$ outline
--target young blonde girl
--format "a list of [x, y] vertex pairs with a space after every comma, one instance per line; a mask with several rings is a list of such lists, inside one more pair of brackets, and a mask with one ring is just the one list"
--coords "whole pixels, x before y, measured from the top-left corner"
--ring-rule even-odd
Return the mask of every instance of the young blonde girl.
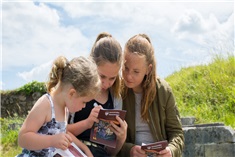
[[67, 120], [67, 113], [69, 112], [73, 113], [80, 110], [85, 107], [86, 103], [95, 97], [100, 90], [100, 81], [96, 65], [90, 60], [83, 57], [78, 57], [73, 59], [69, 61], [64, 57], [60, 55], [54, 62], [51, 70], [49, 76], [49, 80], [47, 84], [47, 89], [48, 93], [40, 97], [33, 107], [29, 113], [22, 126], [19, 132], [18, 141], [19, 144], [23, 149], [22, 153], [18, 155], [18, 157], [37, 156], [51, 156], [55, 150], [57, 148], [65, 150], [69, 147], [71, 142], [73, 142], [88, 156], [92, 156], [91, 152], [89, 151], [88, 147], [78, 140], [70, 132], [66, 132]]
[[184, 138], [179, 113], [177, 108], [172, 90], [166, 81], [157, 77], [156, 68], [156, 64], [153, 47], [149, 37], [145, 34], [138, 34], [129, 39], [125, 45], [124, 54], [123, 81], [124, 79], [123, 105], [123, 109], [127, 111], [126, 117], [126, 121], [128, 125], [127, 137], [126, 142], [122, 148], [119, 156], [130, 156], [147, 157], [146, 152], [141, 147], [142, 143], [146, 143], [146, 144], [160, 141], [167, 140], [169, 144], [165, 149], [159, 152], [157, 156], [166, 157], [181, 157], [184, 144]]

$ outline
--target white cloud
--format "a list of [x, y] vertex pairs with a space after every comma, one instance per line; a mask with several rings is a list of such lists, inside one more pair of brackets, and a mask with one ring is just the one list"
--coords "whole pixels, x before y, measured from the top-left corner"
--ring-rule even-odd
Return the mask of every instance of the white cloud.
[[24, 80], [28, 82], [34, 81], [35, 80], [40, 82], [44, 82], [47, 81], [47, 78], [51, 68], [52, 62], [51, 60], [50, 62], [46, 63], [34, 68], [33, 69], [29, 71], [19, 72], [18, 75], [20, 77]]
[[196, 34], [206, 32], [204, 31], [208, 30], [208, 25], [204, 20], [201, 15], [197, 11], [193, 10], [187, 10], [185, 14], [182, 16], [181, 16], [179, 20], [175, 25], [173, 29], [173, 32], [182, 33], [191, 33]]
[[[179, 40], [187, 41], [193, 43], [195, 43], [197, 47], [196, 46], [198, 52], [210, 54], [210, 51], [215, 51], [215, 53], [223, 53], [219, 51], [223, 50], [217, 48], [222, 46], [222, 47], [227, 49], [227, 51], [229, 51], [233, 50], [233, 48], [234, 42], [233, 44], [234, 35], [233, 37], [234, 31], [233, 29], [234, 25], [233, 21], [234, 15], [235, 14], [231, 14], [226, 20], [227, 21], [219, 22], [218, 20], [215, 16], [215, 15], [211, 13], [208, 17], [208, 18], [203, 17], [198, 11], [194, 10], [187, 10], [184, 15], [182, 15], [172, 28], [172, 31], [176, 36]], [[195, 49], [191, 49], [194, 51], [191, 51], [195, 53]], [[205, 49], [202, 52], [201, 49]]]
[[61, 26], [60, 22], [60, 18], [56, 10], [50, 8], [42, 3], [36, 5], [31, 2], [19, 3], [15, 3], [3, 3], [3, 18], [2, 22], [3, 34], [3, 45], [2, 49], [4, 62], [3, 67], [5, 69], [16, 66], [36, 65], [36, 66], [55, 58], [56, 56], [61, 55], [65, 55], [66, 57], [70, 57], [85, 54], [88, 48], [88, 39], [83, 35], [79, 29], [72, 26], [66, 27]]

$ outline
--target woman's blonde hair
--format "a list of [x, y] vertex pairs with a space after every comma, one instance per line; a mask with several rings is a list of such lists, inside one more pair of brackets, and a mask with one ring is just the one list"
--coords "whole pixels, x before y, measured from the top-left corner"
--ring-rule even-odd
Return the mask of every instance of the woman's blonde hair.
[[[154, 49], [151, 42], [149, 37], [145, 34], [138, 34], [129, 39], [125, 45], [125, 49], [124, 53], [137, 53], [137, 55], [144, 56], [145, 56], [147, 66], [152, 65], [152, 68], [147, 75], [146, 74], [142, 82], [143, 92], [141, 104], [141, 118], [147, 121], [149, 120], [148, 110], [151, 106], [152, 105], [156, 95], [156, 61], [154, 55]], [[127, 91], [127, 88], [128, 87], [124, 86], [124, 95]]]
[[97, 67], [95, 63], [90, 59], [81, 56], [75, 58], [70, 61], [69, 61], [63, 56], [59, 56], [53, 63], [51, 70], [49, 74], [49, 79], [46, 85], [47, 85], [47, 92], [51, 92], [52, 88], [56, 86], [61, 81], [61, 85], [70, 84], [74, 87], [74, 89], [78, 92], [79, 96], [83, 96], [94, 95], [100, 91], [101, 83], [97, 70]]
[[[91, 51], [90, 55], [98, 66], [103, 64], [107, 62], [113, 63], [117, 63], [121, 68], [122, 63], [122, 59], [123, 55], [122, 54], [122, 49], [119, 42], [110, 34], [106, 32], [103, 32], [98, 35], [94, 44]], [[115, 97], [119, 98], [120, 97], [121, 87], [121, 80], [120, 73], [119, 73], [112, 87], [111, 88], [112, 91], [114, 96]]]

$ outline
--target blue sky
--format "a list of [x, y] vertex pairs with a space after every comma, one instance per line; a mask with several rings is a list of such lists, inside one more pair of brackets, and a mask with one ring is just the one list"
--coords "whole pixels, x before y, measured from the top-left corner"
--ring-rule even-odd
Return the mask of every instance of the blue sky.
[[164, 78], [183, 67], [209, 63], [215, 53], [220, 54], [234, 53], [234, 1], [189, 1], [130, 1], [126, 2], [122, 1], [59, 1], [23, 1], [3, 0], [1, 3], [2, 22], [1, 43], [1, 77], [0, 84], [2, 90], [9, 90], [14, 89], [34, 80], [42, 82], [46, 81], [53, 60], [59, 55], [63, 55], [70, 59], [81, 55], [88, 56], [93, 43], [98, 34], [105, 31], [111, 33], [120, 43], [123, 47], [126, 41], [135, 34], [142, 33], [149, 35], [155, 49], [155, 55], [157, 62], [157, 72], [160, 77]]

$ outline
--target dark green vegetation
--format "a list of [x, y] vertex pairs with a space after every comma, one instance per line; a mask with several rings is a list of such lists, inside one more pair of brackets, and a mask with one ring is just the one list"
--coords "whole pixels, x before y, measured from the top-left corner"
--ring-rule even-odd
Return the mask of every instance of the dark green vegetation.
[[[195, 116], [196, 120], [196, 123], [201, 123], [222, 122], [226, 125], [235, 128], [235, 64], [235, 60], [234, 56], [230, 56], [226, 58], [220, 57], [215, 57], [213, 62], [208, 65], [201, 65], [192, 67], [184, 68], [168, 77], [166, 79], [172, 88], [180, 111], [181, 117], [191, 116]], [[17, 146], [17, 138], [20, 125], [17, 124], [23, 124], [24, 117], [20, 117], [16, 114], [15, 117], [1, 118], [1, 149], [2, 153], [1, 156], [14, 156], [19, 153], [22, 149]], [[3, 92], [7, 92], [10, 94], [12, 92], [21, 92], [29, 95], [37, 91], [45, 93], [46, 89], [44, 83], [39, 83], [35, 81], [27, 84], [20, 88], [13, 91], [2, 91]]]
[[5, 91], [1, 91], [1, 93], [10, 93], [8, 94], [21, 93], [26, 95], [30, 95], [35, 92], [45, 93], [46, 91], [46, 87], [44, 82], [41, 82], [33, 81], [29, 83], [24, 85], [24, 86], [21, 87], [11, 91], [12, 90]]
[[183, 68], [179, 71], [166, 78], [167, 81], [171, 86], [175, 96], [180, 111], [181, 117], [192, 116], [196, 117], [196, 123], [222, 122], [226, 125], [235, 128], [235, 64], [235, 60], [234, 56], [230, 56], [226, 58], [216, 56], [211, 64], [207, 65], [202, 65], [193, 67]]

